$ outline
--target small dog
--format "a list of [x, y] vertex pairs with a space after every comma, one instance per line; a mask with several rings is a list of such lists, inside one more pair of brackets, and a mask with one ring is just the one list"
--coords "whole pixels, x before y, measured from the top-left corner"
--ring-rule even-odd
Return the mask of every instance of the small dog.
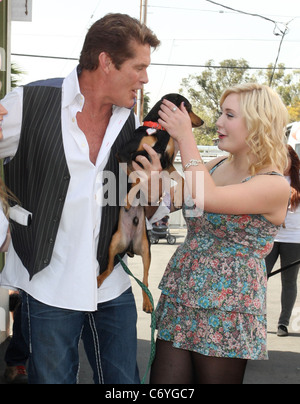
[[[118, 153], [117, 157], [120, 163], [127, 163], [127, 174], [129, 175], [133, 171], [132, 162], [140, 155], [147, 157], [150, 161], [150, 157], [143, 147], [143, 144], [147, 144], [153, 148], [159, 155], [162, 169], [171, 172], [176, 171], [173, 165], [174, 160], [176, 156], [176, 150], [174, 142], [168, 133], [158, 122], [159, 117], [158, 113], [164, 98], [172, 102], [178, 107], [184, 102], [185, 107], [189, 113], [193, 127], [200, 127], [205, 122], [192, 111], [192, 107], [189, 101], [181, 95], [177, 94], [169, 94], [165, 96], [155, 105], [144, 119], [143, 125], [136, 129], [134, 139], [126, 145], [124, 149]], [[127, 196], [127, 206], [121, 207], [119, 217], [118, 228], [111, 241], [109, 251], [109, 260], [107, 268], [97, 279], [99, 288], [104, 280], [110, 275], [114, 268], [114, 259], [117, 254], [126, 253], [132, 258], [135, 254], [142, 256], [144, 271], [143, 282], [148, 288], [148, 278], [151, 259], [150, 244], [147, 231], [146, 224], [145, 208], [140, 205], [132, 207]], [[152, 304], [146, 293], [143, 290], [143, 310], [150, 314], [153, 310]]]

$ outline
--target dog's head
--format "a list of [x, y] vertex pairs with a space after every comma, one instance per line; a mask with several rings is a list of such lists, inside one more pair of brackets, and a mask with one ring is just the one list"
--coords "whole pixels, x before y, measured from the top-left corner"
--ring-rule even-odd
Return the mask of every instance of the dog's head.
[[174, 104], [178, 107], [180, 107], [182, 103], [183, 102], [187, 111], [189, 114], [191, 119], [192, 125], [194, 128], [199, 127], [203, 125], [203, 120], [193, 112], [191, 103], [183, 96], [179, 94], [175, 93], [170, 93], [172, 94], [168, 94], [161, 98], [150, 111], [146, 117], [144, 118], [144, 122], [149, 121], [153, 122], [157, 122], [159, 118], [158, 112], [159, 112], [163, 100], [166, 99]]
[[141, 155], [147, 157], [150, 161], [150, 157], [143, 147], [143, 144], [147, 144], [152, 147], [159, 154], [161, 163], [163, 169], [169, 168], [173, 163], [177, 151], [173, 140], [164, 128], [163, 128], [157, 123], [159, 118], [158, 113], [161, 107], [162, 101], [166, 99], [173, 103], [179, 108], [183, 102], [190, 117], [193, 127], [200, 127], [204, 123], [202, 119], [193, 112], [191, 104], [186, 98], [179, 94], [166, 94], [159, 102], [157, 102], [144, 119], [144, 125], [136, 129], [134, 137], [131, 142], [127, 143], [117, 155], [119, 162], [124, 162], [128, 163], [128, 172], [129, 174], [132, 170], [131, 162], [135, 160], [137, 156]]

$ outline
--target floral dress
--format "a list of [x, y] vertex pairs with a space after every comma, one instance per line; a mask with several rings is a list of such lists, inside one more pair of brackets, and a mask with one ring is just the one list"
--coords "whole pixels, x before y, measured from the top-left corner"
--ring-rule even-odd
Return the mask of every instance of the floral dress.
[[179, 247], [170, 261], [160, 285], [162, 293], [156, 312], [159, 339], [172, 342], [174, 347], [200, 353], [206, 356], [261, 360], [268, 359], [267, 348], [266, 294], [267, 282], [265, 259], [272, 249], [274, 239], [279, 229], [261, 215], [238, 215], [213, 214], [204, 211], [202, 215], [189, 214], [189, 209], [185, 206], [183, 211], [187, 224], [188, 232], [185, 242]]

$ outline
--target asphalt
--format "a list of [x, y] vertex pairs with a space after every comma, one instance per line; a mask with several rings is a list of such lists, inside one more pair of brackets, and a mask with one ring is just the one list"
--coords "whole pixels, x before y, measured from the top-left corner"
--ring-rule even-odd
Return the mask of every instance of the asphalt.
[[[268, 289], [268, 337], [269, 361], [257, 361], [249, 362], [247, 367], [244, 384], [300, 384], [300, 293], [299, 293], [289, 329], [290, 333], [289, 337], [281, 338], [277, 337], [277, 324], [280, 311], [280, 301], [281, 287], [280, 274], [269, 280]], [[178, 238], [176, 244], [172, 246], [168, 245], [167, 240], [162, 240], [156, 245], [152, 245], [152, 260], [149, 281], [149, 287], [153, 296], [155, 304], [158, 300], [160, 295], [158, 285], [170, 258], [173, 254], [180, 243], [184, 241], [185, 231], [181, 229], [174, 229], [170, 231]], [[138, 361], [141, 377], [143, 377], [146, 371], [150, 355], [150, 343], [151, 337], [150, 326], [151, 316], [142, 311], [142, 294], [140, 288], [133, 279], [132, 284], [138, 310]], [[91, 370], [82, 347], [80, 346], [80, 363], [79, 384], [92, 384], [93, 382]], [[132, 272], [140, 279], [142, 278], [142, 265], [140, 256], [129, 260], [129, 266]], [[7, 342], [0, 346], [0, 384], [5, 384], [2, 377], [5, 368], [5, 364], [3, 359], [7, 344]], [[299, 291], [300, 291], [300, 276], [298, 280]]]

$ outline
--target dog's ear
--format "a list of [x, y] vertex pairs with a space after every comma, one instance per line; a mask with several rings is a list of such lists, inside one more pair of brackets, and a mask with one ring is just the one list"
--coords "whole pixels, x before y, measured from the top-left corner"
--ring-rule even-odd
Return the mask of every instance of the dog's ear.
[[192, 127], [195, 128], [201, 127], [204, 123], [204, 121], [191, 110], [189, 113], [190, 118], [192, 123]]

